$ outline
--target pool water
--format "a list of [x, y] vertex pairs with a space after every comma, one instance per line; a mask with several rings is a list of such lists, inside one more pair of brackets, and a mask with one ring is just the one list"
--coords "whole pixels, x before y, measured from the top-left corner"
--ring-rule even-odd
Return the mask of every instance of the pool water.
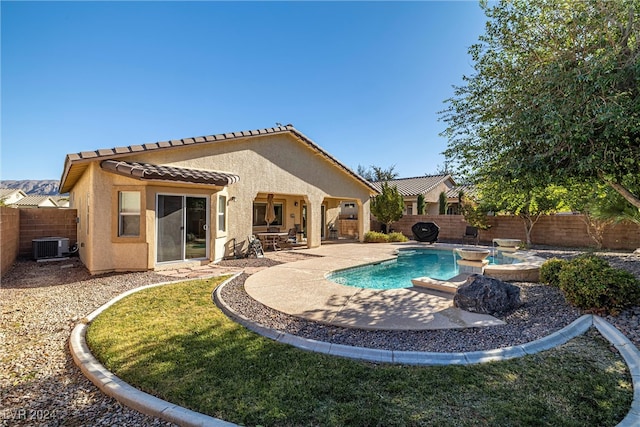
[[[425, 276], [441, 280], [446, 280], [458, 275], [458, 266], [456, 260], [461, 258], [452, 251], [428, 249], [420, 249], [416, 250], [400, 250], [397, 259], [334, 272], [328, 275], [327, 279], [339, 284], [363, 288], [376, 289], [392, 289], [412, 287], [411, 279]], [[512, 263], [511, 259], [489, 257], [490, 264]]]

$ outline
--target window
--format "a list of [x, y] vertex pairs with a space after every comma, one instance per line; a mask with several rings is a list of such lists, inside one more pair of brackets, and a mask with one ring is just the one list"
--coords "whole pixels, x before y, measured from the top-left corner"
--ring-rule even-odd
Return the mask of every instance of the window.
[[[267, 224], [265, 219], [266, 209], [267, 203], [253, 203], [253, 226], [266, 226]], [[275, 203], [274, 205], [275, 215], [276, 219], [269, 224], [272, 226], [283, 226], [283, 203]]]
[[118, 212], [119, 218], [119, 227], [118, 236], [131, 237], [136, 237], [140, 236], [140, 192], [134, 191], [123, 191], [119, 193], [119, 208]]
[[218, 230], [222, 232], [226, 232], [226, 211], [227, 197], [225, 196], [219, 196], [218, 199]]

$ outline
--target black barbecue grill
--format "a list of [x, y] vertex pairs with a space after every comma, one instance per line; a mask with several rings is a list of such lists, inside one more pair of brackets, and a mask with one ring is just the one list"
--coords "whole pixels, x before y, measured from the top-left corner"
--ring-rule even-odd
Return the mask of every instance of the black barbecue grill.
[[433, 243], [437, 241], [439, 232], [439, 227], [436, 223], [432, 222], [418, 222], [412, 226], [412, 231], [416, 240], [422, 242]]

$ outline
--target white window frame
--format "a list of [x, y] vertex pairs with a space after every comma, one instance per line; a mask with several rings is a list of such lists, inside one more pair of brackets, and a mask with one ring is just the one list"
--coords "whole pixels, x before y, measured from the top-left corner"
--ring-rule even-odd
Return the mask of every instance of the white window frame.
[[[140, 191], [118, 191], [118, 237], [140, 237], [141, 233], [141, 206], [140, 206], [142, 197]], [[123, 211], [123, 203], [122, 198], [124, 193], [131, 193], [136, 194], [138, 198], [138, 202], [137, 211]], [[138, 227], [137, 234], [124, 234], [123, 219], [128, 216], [138, 216]]]

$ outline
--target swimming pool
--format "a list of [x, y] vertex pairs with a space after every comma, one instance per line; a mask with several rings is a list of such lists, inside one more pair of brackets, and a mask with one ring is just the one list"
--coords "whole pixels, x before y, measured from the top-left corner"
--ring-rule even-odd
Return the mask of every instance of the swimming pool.
[[[339, 284], [370, 289], [392, 289], [413, 287], [411, 279], [425, 276], [441, 280], [448, 280], [458, 274], [458, 266], [456, 260], [461, 258], [452, 251], [429, 249], [417, 249], [413, 250], [400, 250], [396, 259], [333, 272], [327, 275], [327, 279]], [[490, 264], [509, 264], [517, 261], [511, 258], [499, 258], [489, 257]]]

